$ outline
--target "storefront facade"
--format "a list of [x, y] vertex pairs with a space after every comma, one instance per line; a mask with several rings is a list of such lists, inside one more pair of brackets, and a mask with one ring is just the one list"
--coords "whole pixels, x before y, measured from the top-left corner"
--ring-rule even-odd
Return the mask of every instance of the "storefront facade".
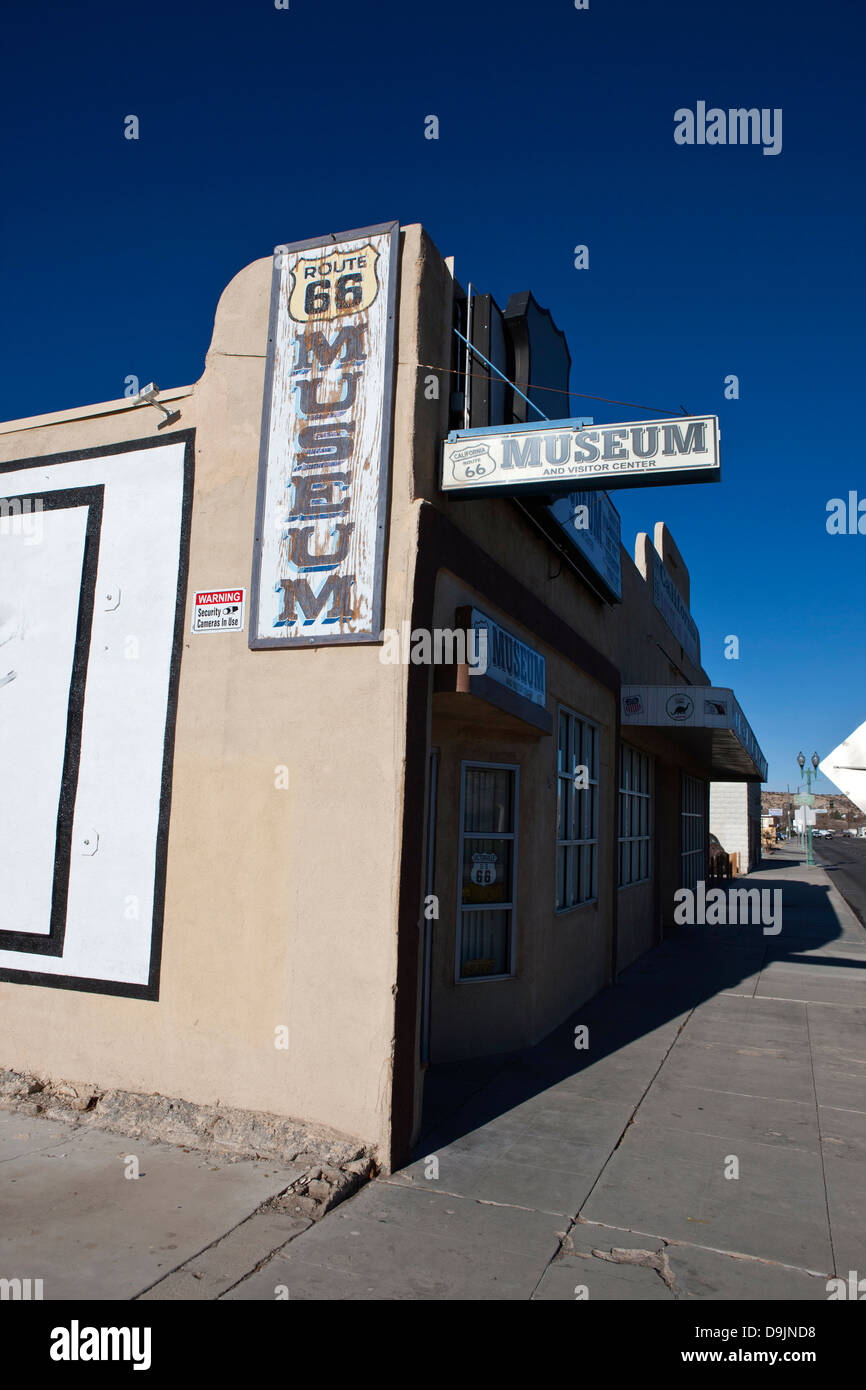
[[[539, 513], [508, 498], [444, 496], [439, 483], [440, 448], [461, 405], [486, 427], [521, 409], [493, 395], [467, 403], [454, 325], [511, 342], [513, 380], [532, 381], [531, 352], [547, 330], [528, 296], [469, 320], [452, 270], [420, 227], [383, 226], [336, 239], [306, 243], [246, 266], [222, 294], [205, 371], [197, 384], [159, 397], [181, 417], [165, 427], [151, 404], [119, 401], [0, 426], [3, 497], [38, 507], [41, 541], [11, 523], [0, 538], [9, 660], [8, 756], [46, 730], [43, 803], [27, 787], [25, 755], [0, 807], [14, 863], [27, 862], [26, 892], [9, 901], [0, 928], [2, 1064], [40, 1074], [290, 1116], [364, 1139], [386, 1165], [402, 1160], [419, 1125], [426, 1069], [441, 1062], [519, 1048], [540, 1039], [658, 939], [672, 921], [673, 893], [706, 873], [709, 781], [761, 780], [764, 762], [732, 694], [709, 687], [689, 609], [689, 571], [664, 525], [637, 537], [633, 558], [616, 544], [614, 581]], [[479, 630], [487, 634], [486, 670], [450, 650], [441, 660], [394, 659], [387, 636]], [[48, 639], [54, 594], [67, 593], [63, 643]]]

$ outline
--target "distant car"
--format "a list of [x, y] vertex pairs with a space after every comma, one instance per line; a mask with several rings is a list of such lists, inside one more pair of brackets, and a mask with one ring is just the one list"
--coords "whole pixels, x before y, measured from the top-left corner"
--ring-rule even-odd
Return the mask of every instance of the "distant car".
[[846, 836], [854, 838], [858, 838], [858, 830], [855, 828], [849, 828], [841, 832]]

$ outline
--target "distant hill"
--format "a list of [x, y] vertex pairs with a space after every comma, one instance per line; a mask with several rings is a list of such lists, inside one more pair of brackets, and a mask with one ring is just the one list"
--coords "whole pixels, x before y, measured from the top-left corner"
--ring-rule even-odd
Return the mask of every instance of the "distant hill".
[[[850, 799], [838, 791], [837, 793], [812, 793], [815, 797], [816, 826], [834, 828], [858, 827], [862, 824], [866, 824], [866, 817]], [[769, 814], [770, 809], [783, 809], [782, 824], [788, 824], [788, 810], [790, 801], [790, 815], [792, 820], [796, 809], [795, 802], [796, 792], [778, 792], [761, 790], [761, 810], [763, 815]]]

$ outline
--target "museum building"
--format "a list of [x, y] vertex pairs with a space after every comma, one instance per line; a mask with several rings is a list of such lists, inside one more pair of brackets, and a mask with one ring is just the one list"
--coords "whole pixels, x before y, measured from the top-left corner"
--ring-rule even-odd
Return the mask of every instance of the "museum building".
[[[710, 783], [761, 783], [767, 764], [736, 698], [703, 670], [686, 561], [662, 521], [623, 548], [614, 492], [554, 484], [485, 492], [480, 484], [495, 439], [512, 432], [512, 459], [532, 469], [532, 429], [570, 420], [568, 346], [549, 313], [523, 292], [504, 307], [461, 283], [420, 225], [383, 225], [287, 245], [243, 268], [221, 294], [204, 372], [196, 384], [0, 424], [0, 754], [6, 774], [1, 795], [0, 1065], [51, 1077], [296, 1118], [365, 1141], [387, 1166], [402, 1162], [420, 1126], [426, 1074], [439, 1064], [525, 1047], [542, 1039], [673, 927], [674, 892], [707, 876]], [[631, 430], [637, 451], [687, 448], [686, 426], [673, 420]], [[619, 458], [616, 430], [583, 418], [575, 427], [585, 450]], [[448, 438], [462, 450], [462, 486], [443, 487], [443, 447]]]

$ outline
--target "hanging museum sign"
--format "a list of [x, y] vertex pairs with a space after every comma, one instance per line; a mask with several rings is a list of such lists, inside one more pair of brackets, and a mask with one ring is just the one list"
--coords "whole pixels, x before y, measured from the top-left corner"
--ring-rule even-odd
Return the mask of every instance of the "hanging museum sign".
[[546, 664], [544, 656], [501, 626], [486, 614], [472, 607], [471, 614], [471, 627], [477, 633], [485, 632], [486, 675], [525, 699], [542, 706], [546, 703]]
[[699, 658], [699, 639], [698, 630], [686, 603], [661, 559], [654, 552], [653, 557], [653, 602], [693, 665], [697, 665]]
[[573, 489], [603, 489], [715, 481], [720, 480], [719, 425], [717, 416], [684, 416], [671, 419], [587, 427], [578, 420], [541, 422], [537, 425], [454, 431], [443, 444], [441, 485], [444, 492], [556, 493]]
[[621, 524], [619, 515], [607, 494], [602, 491], [575, 491], [559, 497], [547, 505], [547, 512], [559, 531], [578, 549], [597, 578], [601, 580], [611, 597], [620, 602], [622, 595], [621, 553]]
[[393, 349], [399, 257], [399, 224], [395, 222], [277, 248], [274, 257], [250, 607], [249, 644], [252, 649], [380, 641], [382, 621], [393, 380]]

